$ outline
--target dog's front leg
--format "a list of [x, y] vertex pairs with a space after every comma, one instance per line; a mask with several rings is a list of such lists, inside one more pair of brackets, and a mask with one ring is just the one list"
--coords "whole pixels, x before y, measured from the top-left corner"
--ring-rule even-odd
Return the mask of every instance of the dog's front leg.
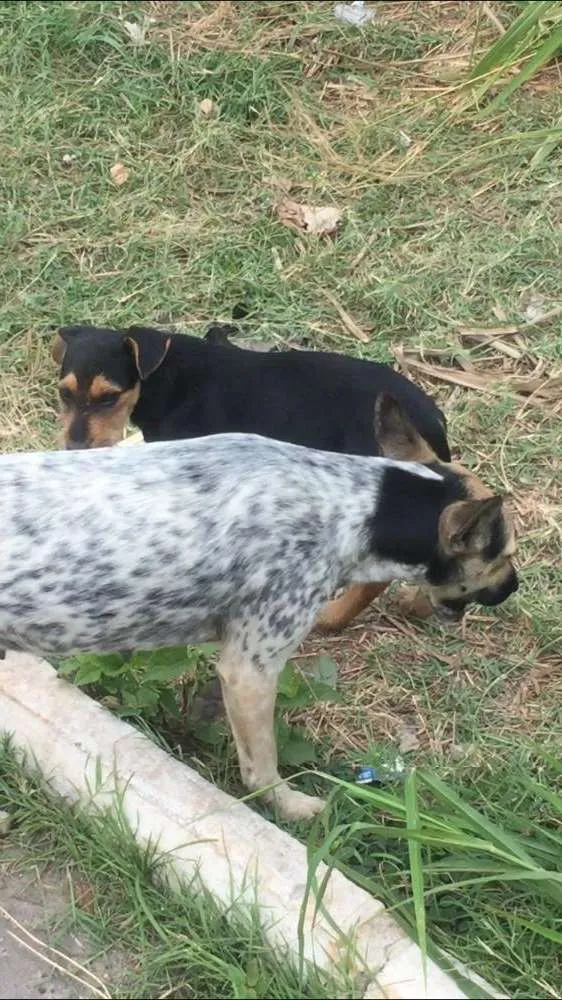
[[388, 587], [388, 583], [364, 583], [351, 586], [338, 598], [330, 601], [323, 609], [316, 621], [315, 627], [322, 631], [338, 631], [344, 628], [349, 623]]
[[226, 709], [236, 744], [242, 779], [245, 785], [252, 791], [267, 788], [265, 795], [266, 801], [274, 802], [283, 818], [294, 820], [310, 819], [322, 810], [324, 803], [321, 799], [307, 795], [291, 788], [279, 776], [277, 762], [277, 751], [274, 732], [274, 715], [278, 671], [274, 665], [269, 664], [264, 668], [254, 666], [247, 654], [243, 656], [231, 653], [225, 648], [218, 665], [218, 670]]

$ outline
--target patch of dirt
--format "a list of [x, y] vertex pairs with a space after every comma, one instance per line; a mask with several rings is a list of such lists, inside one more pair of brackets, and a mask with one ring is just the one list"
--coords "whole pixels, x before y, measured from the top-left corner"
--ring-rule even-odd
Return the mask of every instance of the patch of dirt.
[[25, 857], [9, 840], [0, 843], [0, 1000], [87, 1000], [92, 997], [111, 997], [105, 982], [121, 978], [123, 966], [119, 958], [111, 956], [89, 961], [89, 943], [80, 935], [54, 932], [69, 905], [70, 893], [66, 873], [49, 869], [44, 872], [32, 871], [25, 864]]

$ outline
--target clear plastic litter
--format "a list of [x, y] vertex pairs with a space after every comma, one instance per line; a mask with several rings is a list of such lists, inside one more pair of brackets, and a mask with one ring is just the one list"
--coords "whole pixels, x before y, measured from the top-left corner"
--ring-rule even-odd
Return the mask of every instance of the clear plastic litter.
[[404, 762], [401, 757], [397, 757], [390, 763], [382, 763], [376, 766], [366, 765], [359, 767], [355, 774], [355, 784], [360, 785], [378, 785], [396, 782], [400, 782], [404, 780], [407, 772]]
[[373, 19], [376, 15], [375, 9], [370, 8], [366, 8], [364, 0], [354, 0], [350, 3], [339, 3], [334, 6], [334, 15], [337, 19], [356, 26], [361, 27]]

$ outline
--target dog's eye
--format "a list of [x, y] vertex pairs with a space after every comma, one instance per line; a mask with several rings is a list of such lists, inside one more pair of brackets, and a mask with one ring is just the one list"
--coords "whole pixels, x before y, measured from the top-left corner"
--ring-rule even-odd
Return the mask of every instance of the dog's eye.
[[59, 396], [62, 403], [66, 405], [70, 405], [73, 401], [73, 397], [72, 393], [69, 388], [65, 386], [61, 386], [59, 389]]
[[93, 405], [103, 407], [108, 407], [112, 406], [117, 403], [120, 397], [120, 393], [116, 392], [109, 392], [100, 395], [93, 400]]

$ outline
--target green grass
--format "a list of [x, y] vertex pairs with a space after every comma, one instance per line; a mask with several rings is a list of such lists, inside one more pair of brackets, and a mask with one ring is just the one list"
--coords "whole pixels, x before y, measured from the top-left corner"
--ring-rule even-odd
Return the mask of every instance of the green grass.
[[334, 864], [384, 901], [423, 946], [427, 924], [430, 937], [426, 947], [433, 956], [437, 947], [457, 955], [491, 982], [511, 983], [509, 996], [559, 996], [559, 952], [561, 937], [562, 870], [560, 865], [561, 763], [524, 744], [512, 757], [509, 767], [498, 763], [485, 779], [480, 773], [477, 787], [465, 782], [461, 799], [450, 782], [444, 782], [430, 770], [412, 771], [404, 797], [390, 789], [365, 789], [343, 784], [344, 799], [335, 799], [324, 838], [317, 835], [312, 858]]
[[209, 896], [184, 890], [173, 894], [162, 887], [163, 863], [154, 847], [139, 848], [121, 811], [86, 813], [78, 806], [72, 808], [47, 792], [40, 778], [23, 772], [16, 755], [5, 742], [0, 747], [0, 802], [10, 812], [14, 826], [3, 846], [3, 864], [9, 866], [11, 849], [23, 869], [47, 870], [54, 867], [65, 872], [70, 890], [70, 904], [51, 929], [56, 937], [71, 932], [87, 938], [91, 960], [107, 955], [109, 968], [120, 967], [119, 981], [107, 983], [108, 996], [130, 1000], [161, 997], [249, 1000], [253, 998], [330, 998], [342, 987], [305, 969], [302, 976], [279, 951], [274, 954], [264, 941], [254, 914], [241, 911], [236, 920], [232, 911], [228, 922]]
[[[471, 616], [463, 635], [407, 621], [389, 600], [338, 641], [311, 640], [304, 652], [334, 656], [340, 670], [341, 700], [289, 712], [317, 745], [318, 767], [340, 773], [397, 745], [403, 720], [415, 720], [421, 745], [409, 759], [441, 776], [500, 825], [553, 821], [552, 805], [520, 790], [524, 774], [542, 775], [528, 740], [559, 754], [562, 686], [561, 506], [560, 386], [551, 381], [543, 401], [516, 396], [508, 378], [540, 372], [545, 381], [562, 371], [561, 316], [501, 338], [517, 357], [458, 338], [458, 329], [520, 325], [560, 305], [560, 105], [558, 69], [550, 65], [484, 118], [467, 101], [467, 75], [499, 35], [479, 4], [377, 4], [377, 19], [362, 33], [337, 23], [330, 3], [233, 3], [194, 31], [191, 23], [216, 11], [214, 3], [0, 3], [0, 68], [2, 92], [11, 95], [0, 111], [0, 178], [3, 212], [0, 282], [0, 448], [51, 446], [55, 439], [55, 372], [48, 355], [52, 323], [160, 323], [197, 333], [213, 318], [229, 319], [234, 305], [246, 304], [245, 335], [282, 342], [306, 338], [314, 345], [392, 362], [397, 346], [442, 352], [435, 364], [468, 364], [491, 373], [501, 391], [485, 396], [421, 376], [447, 409], [452, 443], [488, 483], [512, 493], [520, 539], [521, 591], [503, 609]], [[557, 947], [528, 928], [550, 916], [508, 884], [493, 892], [475, 886], [463, 894], [427, 897], [428, 932], [514, 997], [559, 995]], [[408, 881], [408, 852], [351, 838], [341, 859], [392, 901]], [[274, 211], [280, 179], [291, 183], [292, 199], [339, 206], [345, 219], [336, 240], [315, 240], [281, 226]], [[239, 792], [232, 754], [189, 733], [174, 736], [187, 760], [196, 757], [208, 776]], [[119, 16], [140, 20], [146, 12], [153, 17], [143, 48], [131, 45]], [[333, 303], [333, 295], [371, 338], [362, 345], [347, 332]], [[494, 3], [489, 6], [507, 27], [520, 5]], [[109, 169], [121, 161], [130, 174], [121, 188], [112, 184]], [[357, 807], [343, 797], [337, 821], [350, 823]], [[207, 118], [199, 106], [208, 97], [218, 106]]]

